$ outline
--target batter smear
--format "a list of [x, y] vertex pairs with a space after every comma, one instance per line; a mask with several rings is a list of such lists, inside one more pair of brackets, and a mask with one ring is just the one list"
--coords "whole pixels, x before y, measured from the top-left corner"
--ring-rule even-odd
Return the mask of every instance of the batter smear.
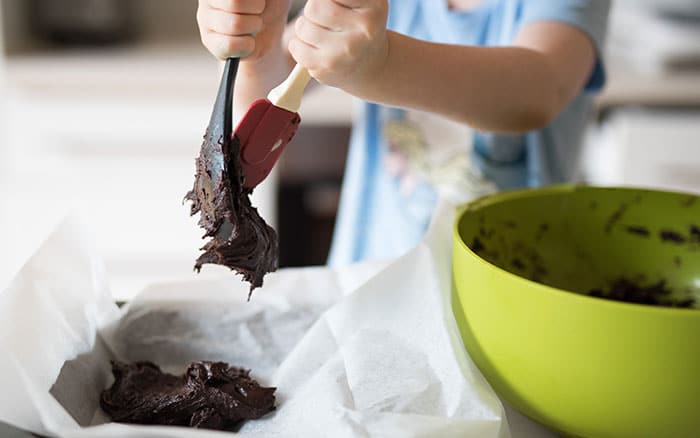
[[199, 428], [227, 430], [235, 429], [243, 420], [260, 418], [275, 409], [275, 388], [262, 387], [250, 377], [248, 370], [232, 367], [223, 362], [193, 362], [182, 377], [162, 372], [158, 366], [150, 362], [137, 362], [130, 365], [113, 361], [112, 370], [115, 380], [114, 384], [102, 393], [100, 403], [103, 410], [116, 422], [184, 426]]

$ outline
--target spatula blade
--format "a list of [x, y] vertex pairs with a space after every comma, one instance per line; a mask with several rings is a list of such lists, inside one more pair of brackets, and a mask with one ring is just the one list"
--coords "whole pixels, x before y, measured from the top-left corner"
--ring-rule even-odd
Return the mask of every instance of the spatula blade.
[[265, 179], [272, 169], [286, 146], [292, 139], [300, 123], [301, 119], [298, 114], [276, 106], [266, 99], [261, 99], [254, 102], [240, 121], [235, 131], [236, 136], [241, 144], [241, 162], [245, 179], [244, 187], [253, 188]]

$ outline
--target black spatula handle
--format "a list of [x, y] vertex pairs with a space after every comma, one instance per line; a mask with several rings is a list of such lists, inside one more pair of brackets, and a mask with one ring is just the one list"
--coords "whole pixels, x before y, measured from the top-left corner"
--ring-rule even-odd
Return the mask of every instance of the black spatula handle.
[[220, 85], [209, 124], [209, 133], [214, 139], [220, 135], [222, 139], [229, 139], [232, 134], [232, 107], [233, 91], [237, 72], [239, 64], [239, 58], [228, 58], [226, 61]]

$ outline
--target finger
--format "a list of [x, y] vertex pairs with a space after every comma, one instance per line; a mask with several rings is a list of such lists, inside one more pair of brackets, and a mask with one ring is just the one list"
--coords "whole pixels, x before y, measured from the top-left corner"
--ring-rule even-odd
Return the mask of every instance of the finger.
[[218, 58], [222, 60], [231, 57], [244, 57], [252, 53], [255, 48], [255, 38], [249, 35], [243, 36], [229, 36], [216, 33], [208, 30], [202, 38], [204, 44], [207, 49]]
[[261, 14], [265, 7], [265, 0], [206, 0], [210, 8], [220, 10], [225, 12], [241, 14]]
[[324, 27], [319, 26], [303, 16], [300, 16], [295, 23], [295, 33], [297, 38], [309, 45], [317, 48], [324, 44], [329, 44], [331, 40], [337, 33]]
[[298, 38], [294, 37], [289, 42], [288, 48], [291, 55], [297, 63], [311, 72], [316, 69], [318, 61], [321, 52], [318, 48], [308, 44]]
[[309, 0], [305, 6], [303, 16], [317, 25], [338, 32], [343, 31], [350, 24], [354, 22], [357, 18], [353, 15], [353, 11], [338, 4], [331, 0]]
[[206, 24], [207, 30], [215, 32], [224, 35], [232, 36], [251, 35], [259, 32], [262, 28], [262, 17], [258, 15], [252, 15], [234, 14], [217, 10], [211, 9], [205, 12], [206, 16], [204, 20]]
[[376, 4], [378, 0], [330, 0], [334, 3], [341, 7], [348, 9], [360, 9], [370, 7]]

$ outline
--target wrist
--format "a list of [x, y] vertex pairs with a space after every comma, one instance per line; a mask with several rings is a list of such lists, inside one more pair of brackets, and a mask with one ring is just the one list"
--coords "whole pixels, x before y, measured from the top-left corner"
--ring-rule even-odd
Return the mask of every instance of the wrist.
[[367, 64], [359, 73], [354, 81], [347, 81], [350, 85], [345, 91], [361, 99], [372, 101], [381, 101], [381, 91], [387, 83], [387, 78], [391, 76], [390, 58], [394, 48], [395, 42], [395, 33], [387, 30], [376, 47], [370, 61]]

